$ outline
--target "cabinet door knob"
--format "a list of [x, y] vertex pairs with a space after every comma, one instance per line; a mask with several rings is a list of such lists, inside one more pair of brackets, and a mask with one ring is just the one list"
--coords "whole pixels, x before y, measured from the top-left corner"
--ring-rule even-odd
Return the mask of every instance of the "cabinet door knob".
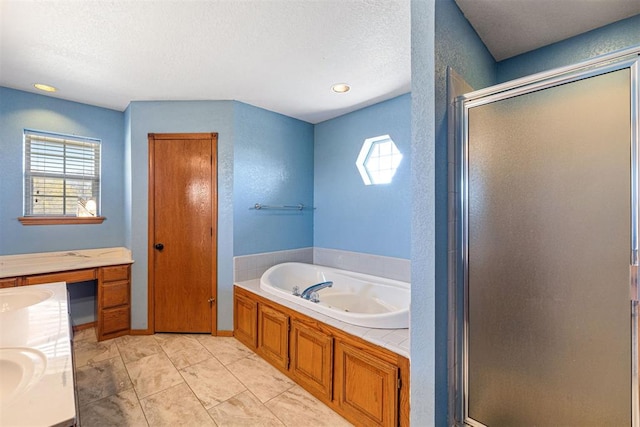
[[156, 249], [160, 251], [162, 251], [164, 247], [163, 243], [159, 243], [155, 244], [155, 249]]

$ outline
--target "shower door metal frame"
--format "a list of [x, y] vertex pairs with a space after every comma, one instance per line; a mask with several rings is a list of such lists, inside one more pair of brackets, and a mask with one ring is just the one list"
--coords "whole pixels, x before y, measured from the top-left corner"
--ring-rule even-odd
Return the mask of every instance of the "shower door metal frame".
[[455, 271], [456, 277], [454, 289], [449, 290], [455, 293], [454, 303], [450, 310], [449, 321], [456, 323], [453, 341], [456, 347], [450, 365], [454, 368], [456, 401], [451, 419], [454, 425], [465, 425], [480, 427], [485, 425], [468, 417], [468, 375], [469, 313], [468, 309], [469, 293], [469, 216], [468, 169], [469, 153], [468, 116], [471, 108], [490, 103], [623, 69], [630, 69], [631, 111], [631, 145], [630, 149], [631, 161], [631, 197], [630, 227], [631, 231], [630, 264], [630, 308], [632, 364], [630, 371], [632, 388], [631, 393], [632, 427], [640, 427], [638, 339], [638, 265], [639, 261], [638, 246], [639, 204], [640, 126], [638, 117], [640, 102], [640, 63], [640, 46], [618, 51], [577, 64], [533, 75], [459, 96], [455, 101], [456, 189], [459, 195], [455, 205], [455, 212], [449, 214], [457, 223], [454, 249], [457, 254]]

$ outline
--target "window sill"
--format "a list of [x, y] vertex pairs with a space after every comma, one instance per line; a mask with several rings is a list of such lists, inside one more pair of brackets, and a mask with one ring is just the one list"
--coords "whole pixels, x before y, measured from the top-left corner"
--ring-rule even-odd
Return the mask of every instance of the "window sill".
[[62, 216], [58, 217], [51, 216], [49, 217], [18, 217], [18, 219], [22, 224], [26, 226], [31, 225], [57, 225], [80, 224], [100, 224], [107, 218], [100, 216], [102, 217], [66, 217]]

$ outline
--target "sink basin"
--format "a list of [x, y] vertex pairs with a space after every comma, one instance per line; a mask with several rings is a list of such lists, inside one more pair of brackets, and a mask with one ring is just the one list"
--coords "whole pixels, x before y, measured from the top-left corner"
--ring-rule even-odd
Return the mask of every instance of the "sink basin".
[[46, 358], [44, 354], [39, 351], [28, 348], [0, 348], [0, 377], [2, 380], [0, 383], [0, 401], [3, 407], [9, 403], [17, 396], [26, 391], [29, 387], [37, 382], [44, 373], [46, 366]]
[[46, 289], [30, 289], [26, 287], [21, 288], [11, 288], [0, 290], [0, 313], [15, 310], [34, 305], [52, 297], [55, 294], [51, 291]]

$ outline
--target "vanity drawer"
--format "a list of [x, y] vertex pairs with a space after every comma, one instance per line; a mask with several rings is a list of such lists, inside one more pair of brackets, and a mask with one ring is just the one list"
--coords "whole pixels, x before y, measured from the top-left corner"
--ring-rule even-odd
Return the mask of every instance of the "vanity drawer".
[[101, 314], [102, 319], [102, 334], [105, 335], [120, 331], [129, 330], [130, 326], [129, 311], [129, 305], [126, 306], [103, 310]]
[[121, 280], [129, 280], [129, 265], [119, 265], [121, 266], [104, 267], [102, 268], [103, 280], [105, 282]]
[[102, 293], [101, 291], [102, 305], [102, 309], [129, 304], [129, 281], [125, 280], [126, 281], [111, 282], [102, 284]]
[[0, 280], [0, 289], [5, 288], [15, 287], [18, 286], [18, 278], [3, 278], [1, 279]]
[[55, 273], [26, 276], [23, 285], [32, 285], [59, 282], [63, 281], [67, 283], [73, 283], [94, 280], [97, 278], [95, 269], [87, 269], [83, 270], [79, 270]]

